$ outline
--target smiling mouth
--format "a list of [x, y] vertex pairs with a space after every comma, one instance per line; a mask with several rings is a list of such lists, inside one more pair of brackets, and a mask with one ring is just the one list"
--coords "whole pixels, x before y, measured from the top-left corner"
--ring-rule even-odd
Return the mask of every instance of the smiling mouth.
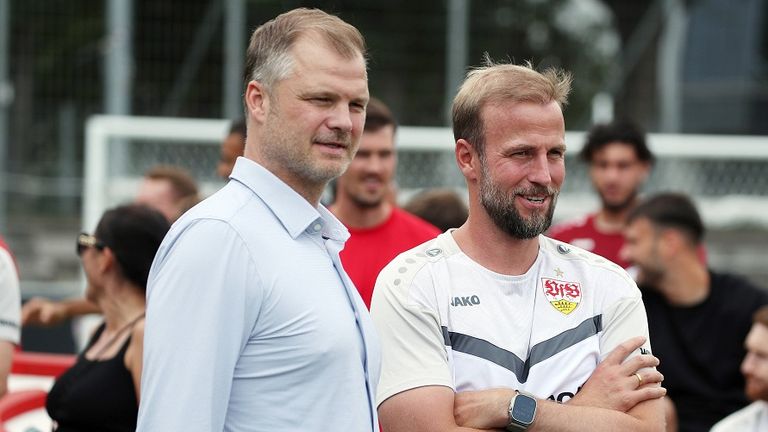
[[547, 197], [536, 197], [524, 196], [523, 198], [533, 203], [535, 203], [539, 204], [544, 202], [546, 198]]
[[347, 145], [339, 143], [333, 142], [317, 142], [315, 143], [321, 145], [326, 146], [331, 148], [346, 149]]

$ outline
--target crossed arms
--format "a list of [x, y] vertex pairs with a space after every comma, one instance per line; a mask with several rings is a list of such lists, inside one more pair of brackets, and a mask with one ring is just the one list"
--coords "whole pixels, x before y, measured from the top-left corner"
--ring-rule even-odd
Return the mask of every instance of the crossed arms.
[[[538, 413], [530, 431], [609, 431], [622, 430], [645, 431], [659, 431], [664, 429], [664, 421], [662, 399], [666, 392], [659, 384], [663, 378], [659, 372], [652, 368], [658, 364], [658, 359], [650, 355], [627, 356], [642, 345], [645, 339], [637, 336], [621, 344], [602, 361], [578, 394], [565, 404], [542, 400], [538, 400]], [[502, 388], [456, 393], [450, 388], [443, 386], [423, 386], [401, 392], [383, 401], [379, 406], [379, 415], [383, 430], [389, 432], [412, 431], [472, 431], [502, 429], [507, 426], [509, 402], [516, 392], [512, 389]], [[638, 379], [634, 373], [639, 373], [642, 379], [642, 385], [638, 386]]]

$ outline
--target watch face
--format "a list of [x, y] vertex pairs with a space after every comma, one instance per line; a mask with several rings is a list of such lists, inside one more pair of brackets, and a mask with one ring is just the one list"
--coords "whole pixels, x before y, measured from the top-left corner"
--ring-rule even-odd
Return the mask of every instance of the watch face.
[[526, 395], [519, 394], [515, 399], [514, 405], [511, 414], [513, 419], [524, 424], [529, 424], [533, 422], [537, 405], [536, 400]]

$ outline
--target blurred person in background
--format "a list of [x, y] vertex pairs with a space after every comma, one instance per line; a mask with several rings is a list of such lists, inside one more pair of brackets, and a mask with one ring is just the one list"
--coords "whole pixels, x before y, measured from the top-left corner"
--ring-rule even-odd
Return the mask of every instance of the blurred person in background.
[[742, 277], [710, 270], [700, 258], [700, 249], [706, 229], [693, 202], [685, 194], [663, 193], [652, 196], [638, 204], [628, 215], [622, 257], [637, 268], [637, 282], [643, 294], [654, 352], [661, 360], [660, 370], [664, 375], [669, 398], [675, 404], [680, 432], [707, 432], [714, 423], [749, 403], [744, 395], [744, 378], [738, 369], [745, 356], [744, 341], [752, 323], [750, 318], [758, 308], [768, 303], [768, 292], [755, 286]]
[[754, 313], [752, 326], [745, 341], [745, 346], [747, 353], [741, 365], [741, 371], [746, 380], [745, 392], [750, 401], [754, 401], [750, 405], [737, 411], [720, 421], [712, 428], [710, 432], [763, 432], [768, 431], [768, 306], [763, 306]]
[[73, 366], [57, 378], [47, 397], [46, 409], [53, 421], [57, 432], [107, 431], [122, 432], [134, 431], [136, 427], [142, 368], [146, 284], [152, 261], [159, 246], [170, 226], [169, 221], [159, 212], [144, 205], [132, 204], [107, 210], [101, 218], [93, 234], [81, 233], [77, 238], [77, 250], [87, 281], [86, 298], [99, 307], [104, 319]]
[[238, 157], [243, 156], [245, 147], [246, 133], [245, 119], [240, 119], [232, 122], [229, 132], [221, 144], [220, 151], [220, 158], [217, 167], [217, 175], [224, 180], [228, 179]]
[[247, 134], [244, 157], [237, 159], [228, 184], [178, 219], [165, 239], [152, 266], [148, 288], [144, 366], [138, 431], [285, 431], [289, 430], [378, 431], [374, 394], [379, 375], [379, 350], [375, 331], [364, 304], [341, 264], [339, 253], [350, 233], [319, 201], [325, 187], [348, 167], [359, 145], [369, 97], [364, 40], [357, 28], [318, 9], [291, 10], [258, 27], [253, 33], [246, 54], [245, 95]]
[[600, 199], [601, 207], [597, 212], [588, 214], [575, 220], [563, 222], [552, 227], [548, 232], [548, 236], [595, 253], [625, 268], [630, 265], [619, 255], [624, 242], [622, 232], [629, 212], [637, 202], [641, 187], [647, 179], [653, 163], [653, 156], [647, 145], [644, 132], [636, 125], [627, 121], [621, 121], [608, 124], [597, 124], [588, 131], [586, 141], [580, 155], [581, 159], [588, 164], [590, 177], [593, 186]]
[[144, 204], [160, 211], [172, 223], [200, 200], [199, 188], [194, 178], [187, 170], [180, 167], [165, 165], [160, 165], [152, 168], [145, 173], [134, 201], [139, 204]]
[[400, 253], [437, 236], [440, 232], [437, 228], [425, 221], [397, 207], [391, 197], [397, 162], [395, 143], [396, 121], [389, 108], [380, 100], [372, 97], [367, 108], [365, 124], [359, 148], [348, 168], [337, 180], [335, 199], [329, 210], [349, 229], [350, 237], [340, 255], [344, 268], [354, 283], [365, 303], [369, 307], [376, 278], [383, 267]]
[[445, 232], [452, 228], [458, 228], [465, 222], [468, 216], [468, 207], [460, 195], [455, 190], [444, 188], [436, 188], [423, 191], [413, 196], [403, 207], [403, 209], [413, 214], [418, 216], [436, 226], [441, 232]]
[[20, 292], [18, 270], [14, 259], [5, 241], [0, 237], [0, 398], [7, 392], [7, 381], [11, 368], [13, 353], [20, 340]]
[[[182, 168], [168, 165], [159, 165], [148, 170], [144, 175], [133, 202], [146, 205], [159, 211], [172, 223], [182, 214], [197, 203], [200, 199], [198, 186], [194, 179], [188, 171]], [[40, 297], [34, 297], [25, 302], [22, 308], [21, 321], [23, 325], [33, 325], [52, 326], [72, 318], [100, 312], [98, 306], [84, 298], [76, 298], [54, 301]]]

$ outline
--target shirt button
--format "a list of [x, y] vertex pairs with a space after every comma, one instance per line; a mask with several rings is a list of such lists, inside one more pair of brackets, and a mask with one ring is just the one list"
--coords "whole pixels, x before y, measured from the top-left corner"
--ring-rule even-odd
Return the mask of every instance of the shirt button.
[[314, 232], [318, 232], [322, 229], [322, 225], [320, 223], [316, 223], [312, 228]]

